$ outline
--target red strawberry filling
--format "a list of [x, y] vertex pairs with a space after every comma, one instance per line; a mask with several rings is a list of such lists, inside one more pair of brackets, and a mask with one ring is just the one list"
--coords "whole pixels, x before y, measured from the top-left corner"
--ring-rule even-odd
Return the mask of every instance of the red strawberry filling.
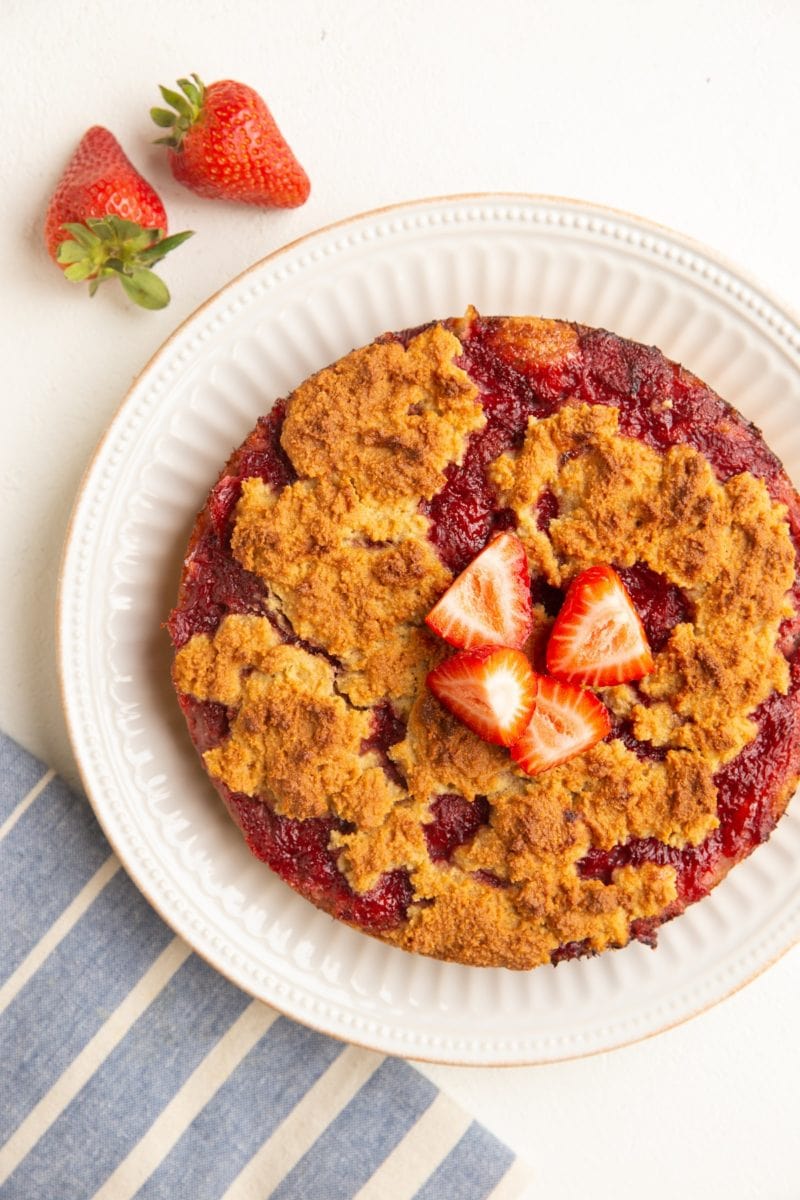
[[[508, 528], [513, 515], [498, 507], [494, 490], [487, 479], [487, 468], [501, 453], [521, 443], [530, 415], [538, 415], [533, 397], [510, 389], [483, 387], [481, 378], [473, 374], [474, 381], [479, 384], [486, 423], [483, 429], [471, 436], [462, 464], [448, 466], [446, 486], [431, 500], [421, 503], [420, 509], [431, 522], [430, 536], [443, 562], [456, 574], [464, 570], [484, 547], [494, 531]], [[472, 375], [469, 351], [462, 365]]]
[[628, 568], [616, 568], [633, 602], [642, 623], [647, 641], [652, 650], [658, 652], [664, 645], [676, 624], [692, 620], [692, 607], [690, 601], [678, 587], [643, 563], [638, 563]]
[[[800, 510], [777, 461], [751, 427], [684, 372], [652, 354], [597, 331], [579, 330], [580, 356], [532, 368], [508, 361], [491, 346], [492, 321], [476, 319], [465, 336], [461, 364], [480, 387], [487, 425], [470, 439], [463, 463], [448, 468], [445, 488], [420, 508], [431, 522], [430, 537], [443, 562], [456, 574], [469, 565], [497, 531], [513, 527], [513, 513], [499, 508], [486, 468], [500, 453], [522, 443], [529, 418], [552, 415], [569, 399], [620, 406], [620, 431], [660, 450], [684, 441], [703, 453], [721, 481], [744, 469], [764, 479], [772, 497], [787, 504], [793, 539], [800, 543]], [[783, 625], [783, 646], [793, 666], [789, 695], [773, 694], [752, 714], [759, 734], [717, 777], [719, 828], [698, 847], [677, 850], [654, 839], [639, 839], [606, 850], [592, 849], [578, 866], [583, 877], [610, 881], [614, 870], [627, 864], [662, 863], [676, 868], [679, 900], [675, 911], [708, 893], [724, 861], [735, 862], [770, 834], [779, 810], [785, 769], [800, 756], [800, 612]], [[295, 474], [279, 443], [284, 409], [278, 405], [230, 462], [215, 490], [192, 547], [180, 603], [168, 622], [174, 643], [179, 647], [197, 632], [212, 632], [227, 612], [263, 612], [264, 590], [258, 578], [238, 567], [227, 549], [231, 518], [243, 478], [258, 474], [277, 490], [293, 480]], [[346, 827], [332, 818], [296, 821], [276, 815], [266, 803], [229, 792], [225, 798], [252, 851], [288, 882], [332, 914], [371, 930], [387, 930], [404, 922], [413, 893], [407, 871], [388, 872], [368, 894], [355, 894], [337, 867], [337, 854], [328, 847], [331, 830]], [[654, 652], [662, 648], [675, 624], [692, 619], [691, 604], [679, 589], [641, 563], [619, 570]], [[488, 801], [447, 794], [434, 798], [425, 837], [431, 860], [444, 863], [490, 819]], [[200, 751], [217, 744], [227, 735], [230, 714], [223, 706], [181, 698], [193, 738]], [[403, 723], [388, 703], [374, 708], [373, 730], [361, 752], [377, 751], [390, 777], [399, 778], [387, 750], [405, 736]], [[534, 578], [531, 598], [554, 616], [563, 604], [563, 593]], [[664, 752], [635, 740], [625, 722], [616, 722], [609, 736], [620, 738], [641, 757], [660, 757]], [[556, 496], [546, 492], [539, 501], [538, 526], [545, 531], [558, 512]], [[583, 943], [568, 943], [553, 954], [554, 961], [577, 957], [588, 950]], [[644, 941], [652, 940], [655, 926], [667, 915], [634, 925], [632, 933]], [[800, 611], [800, 581], [794, 591]]]
[[229, 552], [230, 524], [244, 478], [258, 476], [277, 491], [296, 478], [293, 469], [280, 445], [280, 435], [286, 407], [279, 402], [267, 416], [262, 418], [245, 446], [234, 454], [214, 489], [199, 523], [188, 558], [182, 586], [181, 601], [170, 616], [168, 627], [174, 645], [178, 649], [197, 633], [212, 633], [227, 613], [264, 613], [265, 589], [260, 579], [240, 566]]
[[248, 796], [232, 793], [225, 789], [227, 806], [243, 832], [251, 852], [267, 864], [286, 882], [336, 918], [375, 930], [391, 929], [404, 921], [413, 894], [408, 871], [397, 870], [384, 874], [369, 892], [362, 894], [354, 892], [337, 866], [337, 854], [328, 846], [333, 829], [344, 831], [348, 826], [332, 818], [314, 818], [301, 821], [279, 816], [266, 804]]
[[[313, 897], [316, 903], [338, 918], [377, 930], [395, 927], [405, 919], [413, 895], [408, 873], [400, 870], [387, 873], [369, 893], [361, 895], [352, 890], [337, 865], [337, 854], [328, 847], [333, 829], [346, 830], [346, 824], [333, 818], [294, 820], [278, 815], [265, 802], [223, 788], [226, 804], [245, 836], [251, 852], [271, 867], [285, 882]], [[223, 705], [183, 695], [181, 704], [193, 742], [201, 753], [220, 744], [228, 734], [233, 713]], [[364, 751], [377, 750], [384, 755], [390, 745], [402, 739], [405, 727], [388, 705], [381, 705], [374, 712], [374, 734], [364, 745]]]
[[489, 822], [490, 806], [485, 796], [478, 796], [471, 802], [459, 794], [444, 794], [435, 798], [430, 807], [433, 820], [423, 826], [429, 855], [433, 861], [449, 861], [457, 848], [471, 841], [481, 826]]
[[652, 839], [636, 839], [608, 850], [592, 849], [578, 867], [583, 876], [610, 882], [613, 871], [625, 865], [640, 865], [647, 862], [675, 866], [679, 898], [684, 903], [695, 901], [708, 893], [708, 886], [721, 859], [729, 859], [732, 864], [768, 838], [775, 824], [774, 806], [780, 800], [779, 789], [785, 767], [800, 753], [800, 659], [793, 664], [791, 688], [786, 696], [774, 693], [752, 714], [759, 730], [756, 738], [730, 763], [720, 769], [715, 778], [718, 794], [719, 827], [700, 846], [677, 849]]
[[361, 751], [364, 755], [374, 750], [379, 755], [383, 769], [387, 776], [401, 788], [405, 783], [398, 768], [390, 758], [388, 752], [391, 747], [404, 739], [406, 732], [406, 723], [395, 711], [389, 701], [374, 707], [372, 715], [372, 730], [370, 736], [362, 742]]
[[171, 615], [168, 626], [174, 644], [178, 649], [197, 633], [213, 633], [227, 613], [264, 613], [265, 590], [260, 579], [244, 569], [228, 554], [215, 529], [209, 524], [195, 543], [184, 579], [182, 604]]
[[180, 696], [180, 702], [193, 742], [200, 754], [220, 744], [229, 733], [231, 713], [225, 705], [211, 701], [202, 701], [185, 694]]

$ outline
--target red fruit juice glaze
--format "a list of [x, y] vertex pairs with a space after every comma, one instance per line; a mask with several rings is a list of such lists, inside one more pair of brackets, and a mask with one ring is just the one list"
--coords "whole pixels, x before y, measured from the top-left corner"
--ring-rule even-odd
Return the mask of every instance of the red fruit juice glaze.
[[486, 825], [489, 821], [490, 807], [486, 796], [478, 796], [471, 802], [459, 794], [442, 794], [434, 799], [429, 807], [433, 820], [423, 826], [429, 857], [436, 862], [448, 862], [457, 848], [471, 840], [482, 825]]
[[333, 830], [344, 831], [349, 827], [333, 818], [314, 818], [301, 821], [279, 816], [265, 803], [224, 789], [226, 804], [242, 830], [251, 853], [267, 864], [286, 882], [336, 918], [378, 932], [396, 927], [404, 921], [413, 893], [407, 870], [397, 870], [384, 874], [369, 892], [361, 894], [354, 892], [337, 866], [337, 854], [328, 847]]
[[195, 531], [186, 561], [178, 603], [169, 618], [168, 627], [174, 645], [178, 649], [197, 633], [213, 633], [224, 616], [230, 613], [264, 613], [265, 588], [259, 578], [239, 565], [229, 552], [231, 518], [241, 492], [242, 479], [259, 476], [272, 488], [279, 490], [297, 478], [280, 444], [280, 434], [285, 414], [285, 405], [279, 402], [268, 415], [260, 419], [255, 430], [244, 445], [234, 453], [213, 490]]
[[403, 790], [407, 784], [399, 768], [389, 756], [389, 751], [391, 747], [404, 739], [406, 734], [406, 723], [396, 712], [391, 704], [387, 701], [375, 706], [372, 711], [372, 729], [370, 735], [362, 741], [360, 749], [363, 755], [372, 751], [378, 754], [383, 771], [390, 781]]

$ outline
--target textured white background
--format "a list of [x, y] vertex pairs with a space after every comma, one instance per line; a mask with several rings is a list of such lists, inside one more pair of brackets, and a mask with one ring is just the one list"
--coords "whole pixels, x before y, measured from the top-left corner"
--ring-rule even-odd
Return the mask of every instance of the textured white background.
[[[796, 309], [800, 309], [798, 266], [800, 54], [799, 0], [557, 0], [376, 3], [314, 0], [142, 0], [131, 7], [88, 0], [6, 0], [0, 11], [4, 66], [0, 196], [4, 233], [0, 336], [6, 373], [0, 446], [0, 622], [0, 726], [75, 780], [54, 674], [53, 612], [58, 561], [71, 503], [92, 449], [136, 374], [177, 323], [240, 270], [293, 237], [357, 211], [419, 196], [478, 190], [540, 191], [581, 197], [640, 213], [691, 235], [728, 257]], [[702, 1196], [796, 1198], [800, 1192], [795, 1170], [800, 954], [796, 949], [759, 980], [712, 1012], [644, 1044], [583, 1062], [498, 1071], [427, 1067], [429, 1075], [534, 1163], [538, 1178], [532, 1197]], [[174, 300], [160, 315], [140, 312], [109, 290], [92, 301], [62, 281], [43, 250], [40, 225], [49, 194], [80, 135], [93, 123], [107, 124], [163, 195], [173, 229], [194, 228], [198, 235], [162, 267]], [[263, 93], [312, 178], [312, 198], [300, 211], [272, 213], [201, 201], [173, 183], [152, 137], [147, 110], [156, 99], [156, 85], [195, 70], [208, 81], [229, 76], [251, 82]]]

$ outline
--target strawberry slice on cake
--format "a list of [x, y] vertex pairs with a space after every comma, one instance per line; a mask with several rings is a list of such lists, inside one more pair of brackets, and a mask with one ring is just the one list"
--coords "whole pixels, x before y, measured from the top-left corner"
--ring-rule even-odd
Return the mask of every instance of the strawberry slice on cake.
[[548, 673], [561, 680], [590, 687], [604, 687], [637, 680], [652, 672], [655, 664], [642, 623], [622, 580], [612, 567], [603, 564], [590, 567], [577, 576], [570, 586], [563, 605], [553, 626], [547, 648], [546, 658]]
[[506, 647], [483, 647], [473, 651], [463, 651], [446, 660], [427, 675], [428, 687], [444, 706], [485, 741], [508, 747], [521, 736], [531, 717], [536, 691], [536, 677], [526, 657], [519, 649]]
[[515, 533], [506, 531], [494, 538], [459, 575], [426, 617], [426, 622], [432, 630], [450, 644], [461, 649], [473, 649], [489, 645], [519, 648], [524, 644], [532, 629], [530, 579], [525, 548]]
[[518, 766], [529, 775], [535, 775], [560, 764], [589, 749], [607, 736], [611, 729], [610, 715], [604, 704], [592, 693], [577, 686], [559, 681], [548, 676], [534, 676], [534, 703], [531, 718], [523, 733], [510, 750], [511, 757]]

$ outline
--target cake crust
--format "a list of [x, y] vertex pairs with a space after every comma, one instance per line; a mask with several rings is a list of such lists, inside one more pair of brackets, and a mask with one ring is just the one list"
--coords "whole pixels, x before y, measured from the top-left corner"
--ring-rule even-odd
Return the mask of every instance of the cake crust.
[[[481, 318], [472, 309], [465, 317], [378, 340], [305, 381], [232, 456], [196, 523], [170, 628], [175, 646], [173, 680], [207, 772], [258, 855], [318, 906], [397, 946], [448, 960], [521, 969], [654, 937], [655, 928], [707, 892], [775, 826], [800, 776], [799, 554], [800, 500], [756, 430], [698, 380], [654, 350], [596, 330], [542, 318]], [[497, 528], [513, 528], [525, 547], [533, 579], [534, 629], [525, 649], [537, 667], [561, 595], [575, 576], [594, 563], [609, 563], [625, 574], [651, 637], [656, 669], [642, 681], [599, 690], [614, 719], [609, 739], [532, 779], [448, 713], [424, 686], [427, 673], [451, 651], [424, 626], [424, 617], [458, 572], [470, 544], [476, 554]]]

